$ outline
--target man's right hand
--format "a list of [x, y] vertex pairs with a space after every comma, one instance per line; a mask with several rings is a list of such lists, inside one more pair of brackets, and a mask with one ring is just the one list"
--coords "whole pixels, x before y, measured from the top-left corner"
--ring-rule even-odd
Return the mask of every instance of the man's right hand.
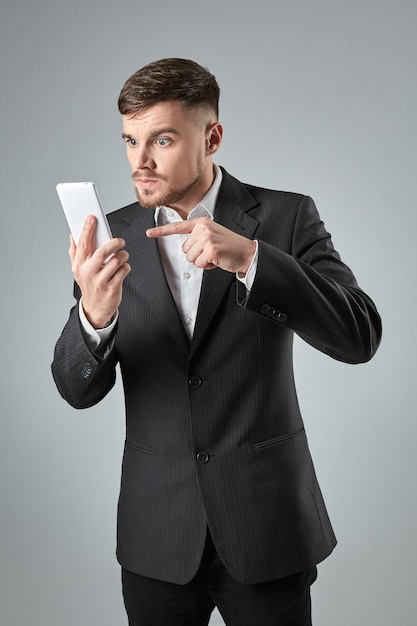
[[95, 216], [88, 216], [86, 220], [77, 245], [71, 235], [69, 253], [74, 277], [82, 293], [82, 303], [84, 312], [88, 320], [95, 329], [104, 328], [116, 313], [121, 301], [123, 281], [132, 269], [127, 262], [129, 257], [128, 251], [122, 249], [125, 244], [124, 240], [120, 238], [115, 238], [94, 250], [93, 245], [96, 222]]

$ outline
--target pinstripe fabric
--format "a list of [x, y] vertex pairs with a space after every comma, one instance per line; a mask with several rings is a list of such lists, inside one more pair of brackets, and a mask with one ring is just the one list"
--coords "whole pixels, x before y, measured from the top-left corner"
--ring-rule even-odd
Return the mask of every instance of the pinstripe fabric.
[[99, 401], [112, 387], [116, 362], [120, 363], [126, 399], [126, 439], [118, 513], [118, 559], [125, 568], [142, 575], [178, 583], [188, 582], [198, 570], [208, 523], [219, 555], [233, 577], [244, 583], [257, 583], [308, 569], [328, 556], [336, 543], [311, 460], [293, 380], [292, 347], [294, 332], [333, 358], [352, 363], [367, 361], [378, 347], [381, 333], [380, 319], [372, 301], [359, 288], [350, 270], [341, 262], [310, 198], [295, 194], [275, 192], [244, 185], [225, 172], [216, 208], [216, 221], [245, 236], [259, 240], [258, 273], [248, 300], [233, 275], [217, 269], [205, 272], [194, 335], [190, 343], [184, 331], [168, 287], [158, 253], [156, 241], [145, 238], [145, 229], [152, 226], [153, 213], [134, 204], [108, 216], [114, 234], [125, 238], [132, 270], [125, 282], [114, 349], [105, 361], [87, 351], [75, 308], [56, 346], [52, 371], [60, 393], [72, 405], [81, 409]]

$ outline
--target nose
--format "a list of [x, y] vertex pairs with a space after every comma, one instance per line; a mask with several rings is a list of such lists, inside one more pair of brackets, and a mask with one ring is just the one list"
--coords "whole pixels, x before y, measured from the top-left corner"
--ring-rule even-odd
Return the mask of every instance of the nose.
[[132, 163], [133, 169], [153, 169], [155, 166], [155, 164], [149, 153], [149, 149], [146, 145], [144, 146], [137, 146], [133, 152], [133, 158]]

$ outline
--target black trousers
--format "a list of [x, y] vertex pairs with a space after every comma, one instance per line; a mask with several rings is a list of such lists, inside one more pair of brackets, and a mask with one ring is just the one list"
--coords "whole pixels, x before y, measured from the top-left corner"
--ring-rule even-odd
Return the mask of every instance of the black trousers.
[[217, 606], [226, 626], [311, 626], [311, 610], [310, 587], [317, 575], [316, 568], [274, 581], [252, 585], [242, 584], [231, 577], [218, 557], [209, 535], [201, 565], [194, 579], [186, 585], [181, 585], [150, 579], [122, 569], [122, 586], [125, 605], [129, 620], [129, 626], [208, 626], [212, 610]]

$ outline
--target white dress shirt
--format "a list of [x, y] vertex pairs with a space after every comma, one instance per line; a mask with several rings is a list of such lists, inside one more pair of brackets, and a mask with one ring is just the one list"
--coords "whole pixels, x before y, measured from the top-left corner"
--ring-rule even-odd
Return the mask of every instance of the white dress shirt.
[[[203, 269], [197, 267], [188, 261], [181, 247], [188, 235], [179, 235], [175, 234], [158, 238], [159, 252], [169, 286], [188, 337], [191, 339], [194, 331], [203, 274]], [[222, 172], [218, 166], [214, 164], [215, 176], [214, 182], [204, 197], [190, 212], [187, 218], [189, 220], [201, 217], [207, 217], [213, 220], [217, 198], [222, 179]], [[87, 319], [83, 311], [81, 298], [79, 309], [79, 316], [90, 348], [94, 351], [109, 339], [117, 321], [118, 313], [110, 325], [103, 329], [94, 329]], [[160, 206], [155, 209], [155, 225], [160, 226], [171, 223], [182, 221], [180, 215], [171, 207]], [[257, 247], [249, 269], [244, 278], [237, 277], [246, 287], [247, 291], [250, 291], [256, 273], [258, 249]]]

